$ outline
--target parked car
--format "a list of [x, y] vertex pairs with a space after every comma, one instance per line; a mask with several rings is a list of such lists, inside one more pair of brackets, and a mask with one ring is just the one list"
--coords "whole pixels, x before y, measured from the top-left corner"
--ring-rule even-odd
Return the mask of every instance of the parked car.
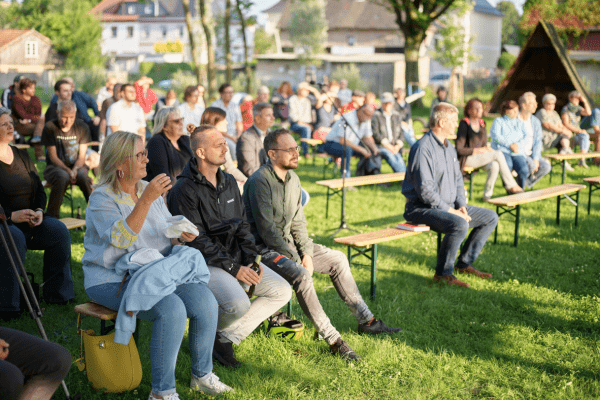
[[448, 87], [450, 79], [451, 74], [449, 73], [440, 73], [435, 75], [434, 75], [429, 79], [429, 83], [432, 87], [432, 88], [435, 92], [439, 86], [444, 86]]

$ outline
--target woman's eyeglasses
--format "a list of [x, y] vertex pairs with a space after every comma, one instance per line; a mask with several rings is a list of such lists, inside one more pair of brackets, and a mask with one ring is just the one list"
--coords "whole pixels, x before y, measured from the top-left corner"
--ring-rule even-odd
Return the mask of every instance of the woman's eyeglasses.
[[145, 150], [136, 154], [135, 156], [138, 162], [143, 162], [141, 161], [145, 160], [143, 159], [148, 157], [148, 151], [146, 148]]

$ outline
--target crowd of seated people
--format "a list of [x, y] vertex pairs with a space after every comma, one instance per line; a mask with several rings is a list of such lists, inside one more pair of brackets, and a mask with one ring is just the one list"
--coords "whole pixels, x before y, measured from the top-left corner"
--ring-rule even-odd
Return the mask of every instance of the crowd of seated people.
[[[291, 133], [323, 139], [325, 152], [342, 160], [341, 174], [350, 177], [350, 157], [356, 153], [364, 158], [380, 155], [395, 172], [405, 172], [406, 218], [446, 234], [433, 280], [466, 287], [452, 273], [473, 274], [486, 280], [492, 276], [471, 266], [497, 220], [496, 214], [465, 204], [461, 168], [487, 168], [483, 200], [491, 199], [498, 174], [509, 195], [533, 187], [551, 168], [540, 152], [556, 147], [563, 153], [571, 152], [570, 138], [587, 153], [591, 137], [597, 149], [600, 111], [591, 109], [578, 93], [572, 93], [560, 117], [554, 109], [556, 97], [548, 93], [542, 100], [543, 106], [536, 114], [537, 100], [531, 91], [501, 105], [502, 116], [492, 123], [489, 143], [481, 101], [475, 97], [467, 102], [459, 124], [457, 109], [446, 101], [443, 87], [431, 112], [432, 129], [419, 142], [414, 139], [411, 110], [403, 88], [377, 96], [348, 88], [347, 82], [330, 82], [319, 91], [305, 82], [298, 84], [296, 95], [287, 81], [271, 96], [266, 85], [257, 89], [257, 97], [235, 104], [230, 83], [220, 86], [220, 98], [205, 109], [203, 86], [186, 86], [181, 104], [173, 90], [158, 100], [148, 79], [122, 84], [110, 79], [92, 104], [70, 79], [59, 80], [54, 87], [56, 99], [44, 116], [35, 97], [35, 82], [24, 78], [14, 84], [22, 90], [13, 97], [13, 111], [0, 107], [0, 204], [4, 209], [21, 258], [25, 259], [28, 249], [44, 250], [44, 302], [63, 305], [74, 300], [74, 285], [70, 270], [71, 252], [70, 233], [58, 219], [63, 197], [69, 185], [78, 184], [87, 202], [83, 265], [86, 292], [92, 301], [121, 312], [125, 297], [140, 295], [126, 288], [141, 283], [158, 294], [136, 316], [151, 321], [152, 398], [177, 399], [175, 364], [189, 318], [192, 390], [218, 395], [233, 390], [212, 372], [212, 360], [233, 368], [241, 366], [232, 346], [239, 345], [261, 322], [287, 303], [294, 290], [303, 310], [329, 346], [331, 353], [352, 361], [361, 359], [332, 325], [317, 298], [311, 278], [313, 271], [330, 275], [335, 288], [357, 320], [359, 332], [373, 334], [399, 332], [376, 319], [362, 299], [343, 254], [312, 242], [302, 210], [308, 198], [295, 172], [300, 156], [308, 156], [308, 146], [299, 146]], [[19, 317], [21, 310], [18, 285], [10, 270], [1, 269], [0, 317]], [[19, 128], [22, 136], [33, 136], [36, 154], [46, 146], [44, 177], [51, 187], [48, 205], [42, 182], [27, 152], [11, 146]], [[200, 234], [184, 233], [171, 240], [162, 233], [171, 215], [183, 215], [195, 225]], [[96, 128], [103, 143], [99, 159], [98, 185], [92, 187], [88, 143], [94, 139], [92, 130]], [[138, 257], [152, 257], [156, 269], [132, 270], [125, 282], [116, 265]], [[165, 292], [155, 285], [158, 280], [174, 279], [159, 271], [175, 266], [190, 280], [173, 286], [173, 291]], [[1, 346], [7, 339], [26, 340], [12, 332], [0, 330], [0, 371], [5, 367]], [[49, 390], [53, 391], [67, 372], [57, 364]], [[250, 301], [238, 282], [256, 286], [256, 299]], [[456, 148], [438, 148], [457, 130]], [[258, 274], [249, 267], [257, 254], [264, 256]], [[118, 330], [115, 341], [126, 344], [131, 332]], [[445, 155], [458, 159], [460, 167], [439, 163]], [[148, 135], [146, 120], [154, 102], [153, 129]], [[290, 129], [272, 129], [276, 119], [290, 124]], [[411, 150], [407, 166], [401, 154], [405, 142]], [[468, 242], [454, 265], [459, 245], [466, 237]], [[60, 346], [49, 349], [57, 360], [62, 359]], [[0, 247], [0, 264], [8, 265], [8, 257]], [[438, 183], [425, 192], [421, 184], [432, 180]], [[100, 105], [96, 119], [87, 113]], [[475, 229], [467, 239], [469, 226]]]

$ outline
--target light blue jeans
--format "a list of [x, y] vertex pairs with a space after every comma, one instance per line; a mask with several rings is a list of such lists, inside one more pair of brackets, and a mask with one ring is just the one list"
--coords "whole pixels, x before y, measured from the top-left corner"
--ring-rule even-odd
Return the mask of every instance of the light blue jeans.
[[600, 126], [600, 108], [594, 108], [591, 115], [589, 116], [584, 117], [581, 121], [580, 126], [581, 129], [588, 130], [593, 127], [596, 126]]
[[588, 152], [590, 147], [590, 138], [588, 133], [580, 133], [576, 135], [575, 134], [574, 141], [575, 143], [580, 146], [581, 151], [586, 152]]
[[384, 147], [379, 147], [379, 151], [381, 152], [382, 158], [386, 160], [391, 167], [394, 172], [406, 172], [406, 167], [400, 151], [395, 154], [390, 151]]
[[[137, 313], [138, 319], [152, 321], [152, 334], [150, 348], [150, 355], [152, 374], [152, 390], [154, 394], [161, 396], [172, 394], [176, 392], [175, 369], [179, 349], [185, 332], [187, 320], [189, 317], [189, 344], [191, 356], [191, 371], [194, 376], [201, 377], [212, 371], [212, 353], [217, 326], [218, 306], [214, 296], [205, 284], [185, 284], [177, 287], [176, 291], [160, 300], [152, 309]], [[126, 290], [127, 282], [116, 297], [120, 283], [112, 283], [94, 286], [86, 290], [89, 297], [94, 301], [113, 310], [118, 310], [122, 298]]]
[[402, 129], [403, 133], [404, 141], [408, 143], [410, 148], [411, 147], [417, 142], [415, 141], [417, 141], [414, 135], [414, 132], [412, 128], [410, 130], [406, 130]]

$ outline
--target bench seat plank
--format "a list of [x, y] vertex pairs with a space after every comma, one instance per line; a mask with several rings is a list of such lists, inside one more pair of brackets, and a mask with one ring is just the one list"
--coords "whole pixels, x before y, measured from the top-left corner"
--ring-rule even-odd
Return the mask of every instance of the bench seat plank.
[[[356, 177], [345, 178], [346, 186], [360, 186], [392, 182], [399, 181], [403, 181], [405, 177], [405, 173], [399, 172], [401, 173], [395, 173], [372, 175]], [[331, 189], [342, 189], [342, 178], [337, 178], [339, 179], [334, 179], [317, 181], [316, 184], [322, 186], [327, 187]]]
[[488, 200], [489, 203], [498, 206], [502, 206], [513, 207], [519, 205], [554, 197], [579, 191], [585, 188], [585, 185], [577, 184], [563, 184], [551, 187], [527, 192], [520, 193], [492, 199]]
[[355, 247], [364, 247], [401, 238], [415, 235], [420, 233], [423, 231], [411, 231], [394, 228], [386, 228], [386, 229], [358, 234], [340, 238], [336, 238], [333, 240], [337, 243]]
[[87, 302], [82, 304], [75, 306], [75, 311], [80, 314], [93, 317], [99, 319], [108, 321], [111, 320], [116, 320], [118, 312], [107, 308], [99, 304], [92, 302]]
[[69, 230], [87, 226], [86, 225], [86, 221], [82, 219], [72, 218], [69, 217], [65, 218], [61, 218], [60, 221], [64, 223]]

